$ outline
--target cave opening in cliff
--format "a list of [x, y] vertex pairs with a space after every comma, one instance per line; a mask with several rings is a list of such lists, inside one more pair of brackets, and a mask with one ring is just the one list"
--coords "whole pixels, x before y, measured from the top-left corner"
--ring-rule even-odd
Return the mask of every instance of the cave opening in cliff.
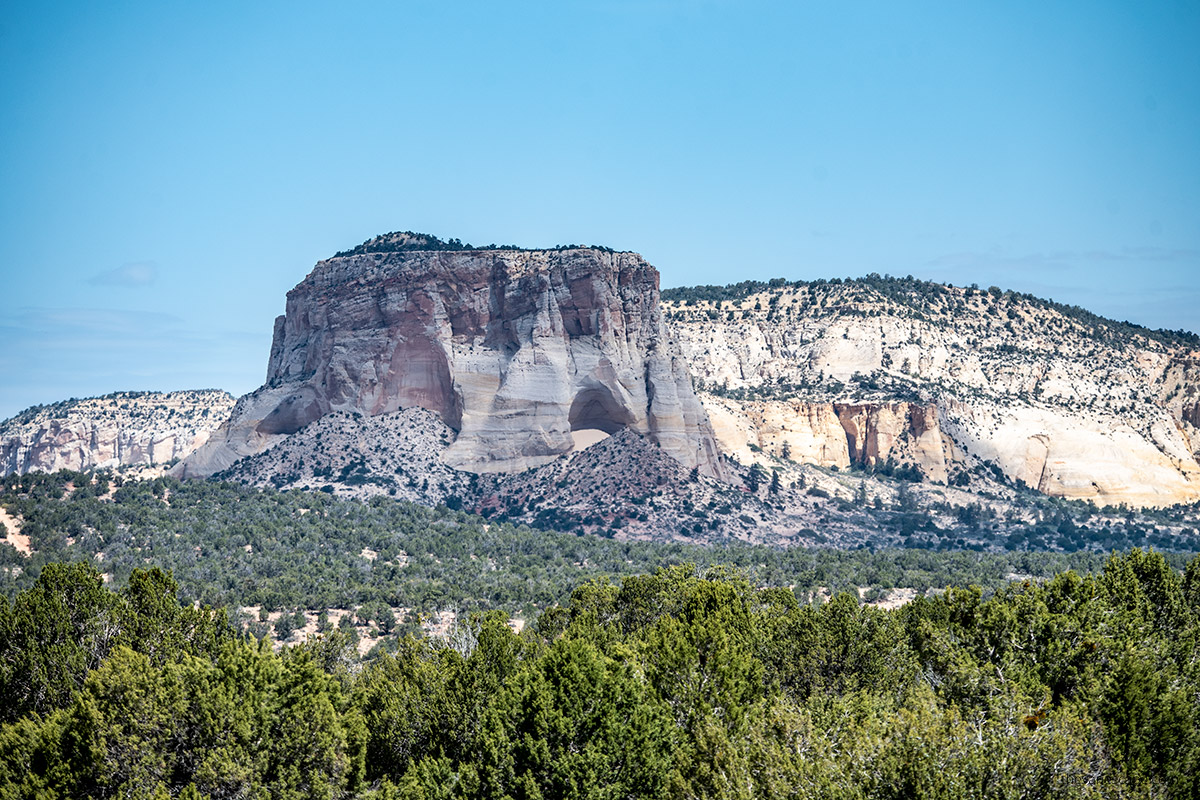
[[629, 410], [619, 403], [607, 387], [590, 387], [580, 391], [572, 403], [569, 414], [569, 420], [572, 433], [577, 449], [582, 449], [622, 430], [633, 422], [633, 417]]

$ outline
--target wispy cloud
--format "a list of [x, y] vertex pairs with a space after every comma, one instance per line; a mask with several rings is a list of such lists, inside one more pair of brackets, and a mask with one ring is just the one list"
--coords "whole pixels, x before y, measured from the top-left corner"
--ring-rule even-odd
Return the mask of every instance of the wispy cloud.
[[98, 273], [89, 279], [89, 283], [94, 285], [132, 287], [150, 286], [154, 283], [158, 274], [158, 267], [156, 263], [149, 261], [143, 262], [130, 262], [109, 270]]
[[162, 389], [221, 387], [240, 393], [254, 388], [261, 380], [270, 340], [265, 331], [252, 333], [197, 325], [172, 314], [128, 309], [18, 307], [0, 321], [0, 375], [17, 376], [13, 381], [0, 380], [0, 420], [30, 405], [58, 399], [96, 395], [120, 389]]
[[47, 308], [27, 307], [19, 309], [12, 315], [10, 324], [18, 336], [44, 341], [48, 335], [85, 342], [97, 338], [152, 335], [159, 336], [170, 333], [181, 326], [181, 318], [167, 313], [112, 309], [90, 308]]
[[[1200, 250], [1192, 248], [1128, 247], [1109, 249], [1087, 249], [1018, 253], [1000, 247], [985, 251], [965, 251], [945, 254], [926, 262], [922, 277], [959, 284], [977, 281], [982, 285], [993, 284], [1084, 307], [1093, 312], [1116, 319], [1130, 319], [1151, 328], [1200, 330], [1200, 288], [1194, 278], [1200, 268]], [[1140, 276], [1141, 280], [1129, 281], [1131, 275]]]
[[1075, 250], [1062, 250], [1017, 254], [998, 249], [986, 252], [966, 251], [945, 254], [927, 261], [928, 266], [938, 270], [987, 268], [998, 269], [1053, 270], [1072, 269], [1090, 264], [1138, 263], [1179, 264], [1191, 262], [1200, 262], [1200, 250], [1184, 248], [1128, 247], [1116, 249]]

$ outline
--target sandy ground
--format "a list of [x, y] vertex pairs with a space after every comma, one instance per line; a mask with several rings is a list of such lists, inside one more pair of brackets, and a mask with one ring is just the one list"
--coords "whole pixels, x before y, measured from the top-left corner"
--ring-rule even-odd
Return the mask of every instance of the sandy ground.
[[[272, 646], [277, 650], [286, 645], [294, 645], [302, 643], [310, 636], [316, 636], [318, 632], [318, 611], [305, 611], [305, 627], [296, 629], [285, 642], [279, 641], [272, 632]], [[364, 655], [382, 639], [377, 628], [372, 625], [354, 625], [359, 638], [357, 648], [360, 655]], [[336, 629], [344, 616], [353, 615], [354, 609], [334, 608], [326, 610], [332, 627]], [[259, 617], [260, 606], [246, 606], [239, 609], [249, 619], [257, 621]], [[269, 612], [266, 622], [272, 626], [280, 618], [282, 612]], [[397, 614], [397, 622], [402, 621], [408, 609], [393, 609]]]
[[[885, 610], [894, 610], [912, 601], [916, 597], [917, 591], [912, 588], [905, 587], [886, 590], [886, 596], [881, 600], [866, 604]], [[860, 599], [865, 594], [866, 588], [859, 588]]]
[[[886, 610], [894, 610], [912, 601], [917, 595], [916, 589], [908, 587], [886, 589], [883, 599], [872, 602], [863, 602], [867, 605]], [[832, 600], [833, 594], [828, 587], [819, 586], [813, 591], [808, 593], [805, 599], [809, 602], [827, 603]], [[856, 587], [858, 598], [862, 601], [870, 587]]]
[[5, 527], [8, 533], [6, 541], [13, 545], [19, 552], [26, 556], [32, 555], [32, 551], [29, 537], [20, 533], [24, 523], [20, 518], [12, 516], [4, 509], [0, 507], [0, 521]]
[[814, 590], [807, 593], [805, 599], [809, 603], [817, 602], [822, 604], [829, 602], [832, 598], [832, 593], [827, 587], [819, 586]]
[[609, 434], [597, 429], [581, 429], [577, 430], [573, 430], [571, 434], [574, 444], [574, 452], [577, 452], [605, 440], [609, 438]]
[[[422, 627], [426, 635], [435, 639], [449, 639], [459, 616], [454, 609], [445, 609], [423, 617]], [[284, 643], [272, 637], [272, 645], [277, 650], [286, 645], [290, 646], [299, 644], [318, 633], [317, 619], [318, 611], [304, 611], [306, 623], [302, 628], [297, 628]], [[360, 655], [364, 655], [384, 638], [376, 625], [354, 625], [359, 638], [357, 648]], [[329, 608], [327, 613], [331, 626], [336, 629], [343, 617], [352, 616], [357, 609], [339, 608]], [[248, 619], [258, 621], [260, 606], [244, 606], [239, 609]], [[509, 627], [519, 635], [526, 625], [525, 619], [513, 617], [508, 620]], [[408, 617], [410, 609], [400, 607], [392, 609], [398, 626]], [[268, 625], [274, 625], [283, 612], [270, 612], [266, 621]]]

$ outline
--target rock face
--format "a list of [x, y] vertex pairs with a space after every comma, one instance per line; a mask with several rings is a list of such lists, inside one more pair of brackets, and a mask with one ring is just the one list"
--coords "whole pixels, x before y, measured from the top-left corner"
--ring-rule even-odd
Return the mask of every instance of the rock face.
[[378, 239], [350, 253], [321, 262], [288, 295], [286, 314], [277, 319], [265, 386], [239, 401], [227, 425], [177, 471], [184, 475], [209, 475], [267, 447], [332, 411], [355, 411], [371, 416], [417, 407], [434, 412], [456, 433], [443, 458], [449, 466], [472, 472], [515, 472], [550, 462], [575, 448], [573, 432], [596, 430], [611, 434], [627, 429], [644, 435], [682, 465], [719, 477], [723, 469], [709, 422], [660, 309], [657, 271], [636, 254], [584, 248], [549, 251], [420, 249], [421, 242], [401, 241], [393, 251]]
[[721, 449], [745, 464], [758, 460], [757, 453], [825, 467], [876, 467], [890, 461], [913, 464], [929, 479], [945, 483], [947, 477], [947, 445], [941, 431], [936, 407], [903, 402], [865, 403], [839, 403], [796, 400], [784, 401], [757, 400], [743, 402], [707, 395], [703, 401], [712, 421]]
[[668, 290], [664, 304], [723, 449], [744, 461], [779, 455], [786, 440], [792, 459], [838, 467], [890, 458], [916, 467], [930, 480], [943, 481], [980, 468], [998, 467], [1009, 479], [1051, 495], [1094, 501], [1101, 505], [1165, 506], [1200, 501], [1200, 353], [1194, 336], [1141, 329], [1025, 295], [871, 276], [859, 280]]
[[1200, 496], [1200, 469], [1179, 428], [1160, 412], [1145, 430], [1133, 420], [1091, 417], [1055, 408], [1015, 406], [995, 408], [948, 398], [943, 404], [948, 430], [973, 454], [996, 464], [1013, 479], [1043, 493], [1077, 499], [1092, 499], [1102, 505], [1125, 504], [1136, 507], [1154, 507], [1193, 502]]
[[211, 433], [226, 419], [233, 405], [233, 399], [227, 392], [205, 390], [161, 393], [121, 392], [97, 398], [65, 401], [48, 406], [31, 408], [0, 424], [0, 474], [23, 473], [34, 471], [79, 470], [141, 465], [164, 465], [189, 455], [206, 441]]

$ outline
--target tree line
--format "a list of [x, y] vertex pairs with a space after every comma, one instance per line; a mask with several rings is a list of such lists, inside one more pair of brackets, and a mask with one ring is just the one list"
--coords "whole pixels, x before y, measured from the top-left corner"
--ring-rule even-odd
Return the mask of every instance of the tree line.
[[[122, 483], [105, 475], [62, 471], [0, 478], [0, 504], [22, 522], [34, 552], [26, 557], [0, 540], [0, 593], [11, 597], [31, 587], [47, 564], [76, 560], [97, 565], [115, 588], [124, 587], [135, 570], [150, 565], [172, 570], [185, 600], [215, 607], [261, 606], [272, 612], [384, 605], [428, 612], [453, 607], [465, 612], [497, 609], [530, 619], [543, 608], [566, 601], [576, 585], [601, 577], [646, 573], [665, 565], [735, 566], [757, 585], [789, 588], [802, 600], [819, 591], [912, 589], [921, 594], [951, 585], [979, 584], [987, 594], [1005, 586], [1013, 573], [1040, 580], [1070, 569], [1083, 573], [1101, 569], [1107, 556], [1099, 553], [991, 552], [882, 549], [783, 549], [734, 543], [718, 548], [684, 543], [626, 541], [527, 528], [440, 507], [432, 509], [383, 497], [366, 502], [335, 498], [320, 492], [264, 490], [232, 483], [164, 480]], [[1171, 552], [1163, 555], [1174, 568], [1182, 569], [1191, 555]], [[913, 510], [902, 515], [916, 524], [926, 517]]]

